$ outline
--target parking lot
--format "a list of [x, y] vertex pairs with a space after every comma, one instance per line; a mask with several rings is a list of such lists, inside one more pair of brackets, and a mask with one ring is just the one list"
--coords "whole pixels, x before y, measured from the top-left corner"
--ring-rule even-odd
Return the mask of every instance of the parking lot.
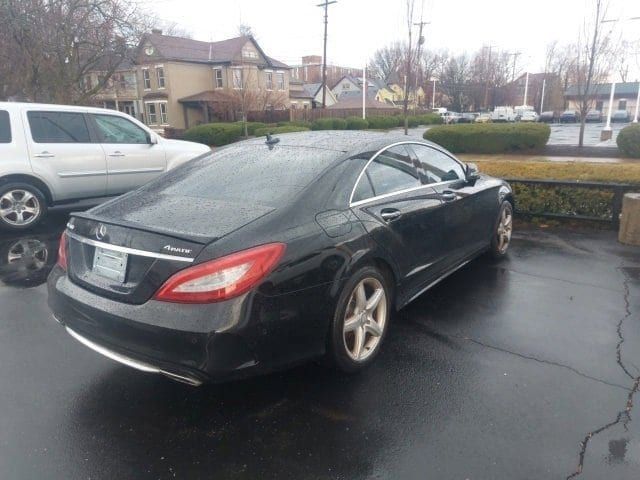
[[293, 370], [238, 382], [194, 388], [123, 367], [103, 358], [71, 339], [51, 317], [46, 304], [45, 275], [55, 260], [56, 239], [67, 219], [59, 213], [32, 235], [5, 237], [0, 241], [0, 410], [0, 479], [34, 478], [278, 478], [310, 479], [431, 478], [489, 479], [500, 478], [566, 478], [581, 471], [579, 478], [635, 479], [640, 465], [640, 428], [633, 405], [640, 375], [640, 250], [618, 244], [612, 232], [520, 231], [507, 260], [497, 264], [485, 258], [474, 261], [397, 314], [378, 361], [360, 376], [338, 374], [313, 363]]
[[[550, 124], [551, 132], [548, 145], [578, 145], [580, 123], [554, 123]], [[611, 141], [600, 142], [600, 134], [605, 125], [604, 123], [587, 123], [585, 129], [584, 146], [615, 146], [616, 137], [620, 130], [630, 124], [626, 123], [611, 123], [613, 134]], [[422, 126], [410, 129], [410, 135], [421, 138], [426, 128]]]

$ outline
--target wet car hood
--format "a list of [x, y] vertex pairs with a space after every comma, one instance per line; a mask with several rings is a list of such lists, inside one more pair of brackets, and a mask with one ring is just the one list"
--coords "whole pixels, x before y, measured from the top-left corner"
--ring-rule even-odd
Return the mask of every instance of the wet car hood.
[[273, 207], [237, 201], [230, 201], [187, 196], [163, 195], [150, 195], [144, 192], [133, 192], [89, 210], [86, 214], [78, 213], [73, 216], [85, 217], [119, 225], [160, 233], [204, 244], [214, 241], [272, 212]]

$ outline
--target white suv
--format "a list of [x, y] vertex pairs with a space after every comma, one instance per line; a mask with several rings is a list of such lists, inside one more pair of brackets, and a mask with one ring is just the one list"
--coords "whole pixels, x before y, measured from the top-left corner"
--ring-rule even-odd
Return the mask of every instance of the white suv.
[[43, 219], [49, 206], [73, 202], [77, 200], [115, 196], [136, 188], [177, 166], [211, 150], [207, 146], [190, 142], [164, 139], [127, 114], [107, 109], [41, 104], [0, 102], [0, 228], [19, 230], [34, 226]]

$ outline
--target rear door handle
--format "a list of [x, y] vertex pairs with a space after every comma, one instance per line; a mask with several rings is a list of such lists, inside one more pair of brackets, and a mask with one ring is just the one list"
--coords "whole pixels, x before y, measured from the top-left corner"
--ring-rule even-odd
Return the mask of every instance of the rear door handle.
[[382, 219], [388, 222], [389, 222], [398, 218], [401, 217], [402, 213], [399, 210], [395, 209], [385, 209], [381, 211], [381, 215]]
[[454, 201], [458, 198], [455, 192], [447, 190], [444, 190], [440, 196], [440, 197], [443, 201], [448, 202]]
[[50, 158], [55, 157], [55, 155], [47, 151], [43, 151], [43, 152], [35, 154], [34, 153], [34, 157], [39, 158]]
[[116, 151], [112, 153], [107, 156], [114, 157], [121, 157], [125, 156], [125, 154], [119, 151]]

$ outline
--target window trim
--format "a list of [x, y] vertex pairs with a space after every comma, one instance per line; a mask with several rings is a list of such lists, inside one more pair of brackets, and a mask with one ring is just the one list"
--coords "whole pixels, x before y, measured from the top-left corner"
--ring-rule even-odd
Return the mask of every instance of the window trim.
[[[223, 73], [223, 69], [221, 68], [213, 68], [214, 76], [214, 88], [219, 89], [224, 88]], [[218, 85], [218, 80], [220, 80], [220, 85]], [[218, 73], [220, 74], [220, 78], [218, 78]]]
[[[164, 90], [166, 87], [166, 78], [165, 74], [164, 67], [163, 65], [159, 65], [155, 66], [156, 75], [156, 79], [158, 87], [158, 90]], [[161, 77], [160, 72], [162, 72], [162, 76]]]
[[[241, 90], [245, 87], [244, 82], [245, 84], [244, 77], [244, 68], [242, 67], [233, 67], [231, 68], [232, 72], [232, 88], [235, 90]], [[240, 72], [240, 86], [236, 86], [235, 76], [235, 72]]]
[[[151, 79], [149, 71], [149, 68], [142, 68], [142, 77], [143, 83], [142, 81], [143, 86], [143, 90], [147, 91], [152, 89], [151, 88]], [[148, 78], [145, 78], [145, 71], [146, 73]], [[147, 82], [148, 79], [148, 81], [149, 87], [146, 86]]]
[[[374, 161], [379, 155], [390, 148], [400, 145], [421, 145], [438, 151], [446, 155], [459, 164], [466, 173], [466, 165], [443, 150], [432, 145], [415, 141], [400, 141], [385, 146], [379, 150], [369, 159], [360, 172], [353, 185], [349, 199], [349, 208], [355, 207], [397, 195], [419, 190], [427, 187], [429, 188], [446, 184], [461, 180], [449, 180], [436, 183], [426, 184], [380, 195], [361, 200], [354, 202], [353, 197], [357, 186], [370, 163]], [[412, 150], [410, 153], [415, 154]]]

